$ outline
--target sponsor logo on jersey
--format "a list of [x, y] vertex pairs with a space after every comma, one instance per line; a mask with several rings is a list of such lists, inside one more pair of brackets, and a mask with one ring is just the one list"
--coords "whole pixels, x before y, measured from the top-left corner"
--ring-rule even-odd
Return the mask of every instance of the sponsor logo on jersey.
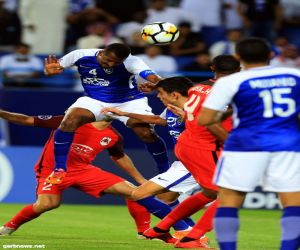
[[113, 140], [109, 137], [103, 137], [100, 142], [100, 143], [102, 146], [106, 146]]
[[106, 74], [112, 74], [113, 72], [113, 68], [103, 68], [103, 69]]
[[52, 118], [54, 116], [50, 115], [39, 115], [38, 118], [42, 120], [48, 120]]
[[82, 144], [73, 143], [71, 147], [71, 149], [74, 153], [87, 156], [91, 156], [94, 152], [94, 149], [86, 145]]
[[111, 83], [109, 81], [101, 78], [89, 77], [85, 77], [87, 78], [83, 78], [82, 81], [85, 84], [100, 86], [107, 86]]
[[181, 132], [173, 130], [170, 130], [169, 132], [170, 136], [174, 137], [176, 140], [177, 140], [181, 133]]
[[167, 120], [168, 126], [173, 127], [177, 126], [182, 124], [182, 119], [180, 119], [177, 117], [168, 117]]

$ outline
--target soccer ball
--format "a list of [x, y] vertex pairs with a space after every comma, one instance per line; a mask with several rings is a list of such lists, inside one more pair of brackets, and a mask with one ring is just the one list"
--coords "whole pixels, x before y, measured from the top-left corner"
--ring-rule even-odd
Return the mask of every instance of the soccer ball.
[[178, 39], [179, 35], [179, 31], [177, 27], [173, 24], [168, 22], [153, 22], [155, 23], [151, 23], [144, 26], [141, 31], [142, 37], [143, 40], [150, 44], [161, 45], [165, 45], [170, 43]]

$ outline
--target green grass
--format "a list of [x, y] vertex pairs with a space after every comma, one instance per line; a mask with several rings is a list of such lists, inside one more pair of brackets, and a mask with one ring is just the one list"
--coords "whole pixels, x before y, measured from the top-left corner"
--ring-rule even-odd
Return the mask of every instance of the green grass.
[[[99, 205], [95, 206], [81, 205], [62, 205], [61, 207], [53, 211], [46, 213], [38, 218], [24, 225], [10, 237], [0, 237], [0, 248], [8, 244], [25, 245], [45, 244], [45, 249], [78, 250], [101, 249], [132, 249], [136, 250], [145, 249], [151, 250], [168, 249], [173, 249], [173, 246], [166, 245], [159, 241], [137, 240], [134, 224], [129, 215], [125, 206], [107, 206]], [[272, 211], [242, 210], [240, 214], [241, 220], [241, 230], [239, 236], [239, 250], [273, 250], [278, 249], [280, 232], [279, 225], [280, 211]], [[0, 225], [9, 220], [23, 205], [11, 204], [0, 204]], [[213, 233], [210, 233], [211, 245], [217, 247]], [[195, 218], [200, 218], [198, 213]], [[154, 218], [153, 223], [158, 222]]]

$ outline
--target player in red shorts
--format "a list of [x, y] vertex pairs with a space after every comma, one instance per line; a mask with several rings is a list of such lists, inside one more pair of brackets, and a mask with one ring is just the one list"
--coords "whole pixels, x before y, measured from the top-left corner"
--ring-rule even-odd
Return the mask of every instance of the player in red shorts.
[[[173, 223], [182, 217], [184, 218], [193, 214], [217, 198], [217, 188], [212, 182], [217, 160], [222, 147], [216, 137], [212, 134], [211, 127], [199, 126], [195, 118], [200, 111], [203, 102], [209, 93], [215, 80], [210, 80], [201, 84], [198, 84], [188, 90], [188, 97], [183, 96], [180, 92], [190, 87], [190, 80], [183, 77], [172, 77], [160, 81], [156, 86], [158, 92], [158, 96], [165, 105], [166, 103], [172, 112], [184, 115], [186, 128], [184, 132], [179, 136], [178, 141], [175, 147], [175, 153], [177, 157], [191, 173], [195, 179], [202, 187], [202, 191], [188, 198], [183, 202], [159, 223], [155, 227], [144, 232], [144, 236], [150, 238], [154, 238], [168, 232]], [[203, 221], [199, 220], [190, 233], [174, 245], [179, 248], [200, 248], [213, 249], [202, 244], [199, 240], [203, 233], [200, 228]], [[240, 63], [231, 56], [221, 56], [215, 58], [213, 64], [218, 66], [219, 78], [223, 75], [227, 75], [240, 70]], [[231, 119], [226, 119], [218, 129], [222, 129], [225, 137], [231, 126]], [[222, 64], [217, 62], [222, 59]]]
[[[132, 192], [135, 188], [132, 184], [126, 181], [122, 178], [91, 165], [96, 155], [107, 148], [113, 161], [114, 161], [140, 184], [146, 181], [137, 170], [128, 156], [123, 151], [121, 136], [111, 126], [107, 126], [107, 122], [97, 122], [86, 124], [77, 129], [69, 155], [68, 162], [68, 174], [60, 184], [52, 184], [47, 182], [46, 178], [52, 172], [54, 164], [54, 152], [53, 131], [46, 143], [40, 158], [35, 166], [35, 170], [37, 179], [37, 201], [33, 204], [26, 206], [15, 216], [0, 229], [0, 236], [6, 235], [10, 234], [23, 224], [37, 217], [42, 213], [58, 207], [60, 204], [62, 191], [71, 186], [95, 197], [99, 197], [103, 194], [109, 193], [122, 195], [130, 198]], [[162, 218], [171, 211], [169, 206], [157, 200], [153, 198], [142, 201], [146, 209], [131, 200], [127, 202], [130, 213], [135, 220], [139, 232], [142, 232], [149, 227], [150, 216], [147, 210], [155, 215]], [[0, 117], [14, 123], [31, 126], [44, 127], [55, 129], [60, 123], [64, 116], [41, 116], [35, 117], [27, 116], [22, 114], [12, 113], [0, 110]], [[164, 240], [169, 241], [164, 236]], [[151, 203], [149, 206], [145, 203]]]

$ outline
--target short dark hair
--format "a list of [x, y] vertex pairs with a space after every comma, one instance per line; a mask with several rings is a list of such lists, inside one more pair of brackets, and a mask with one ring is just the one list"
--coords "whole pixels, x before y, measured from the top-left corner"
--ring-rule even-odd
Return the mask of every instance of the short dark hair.
[[230, 55], [218, 55], [220, 56], [216, 56], [212, 61], [212, 66], [214, 67], [214, 71], [218, 73], [229, 74], [236, 72], [240, 70], [240, 63], [234, 56]]
[[271, 48], [266, 40], [260, 38], [252, 37], [253, 38], [248, 38], [244, 39], [237, 43], [236, 48], [236, 53], [240, 56], [241, 60], [246, 62], [247, 63], [253, 63], [268, 62], [270, 59]]
[[193, 88], [193, 84], [191, 80], [185, 77], [179, 76], [175, 77], [172, 77], [163, 79], [159, 81], [156, 85], [156, 89], [160, 87], [161, 88], [168, 93], [177, 92], [181, 94], [183, 96], [188, 96], [188, 91], [192, 86]]
[[131, 51], [129, 47], [125, 44], [119, 43], [112, 43], [105, 47], [104, 51], [107, 53], [111, 52], [115, 54], [118, 58], [123, 59], [127, 58], [130, 55]]

